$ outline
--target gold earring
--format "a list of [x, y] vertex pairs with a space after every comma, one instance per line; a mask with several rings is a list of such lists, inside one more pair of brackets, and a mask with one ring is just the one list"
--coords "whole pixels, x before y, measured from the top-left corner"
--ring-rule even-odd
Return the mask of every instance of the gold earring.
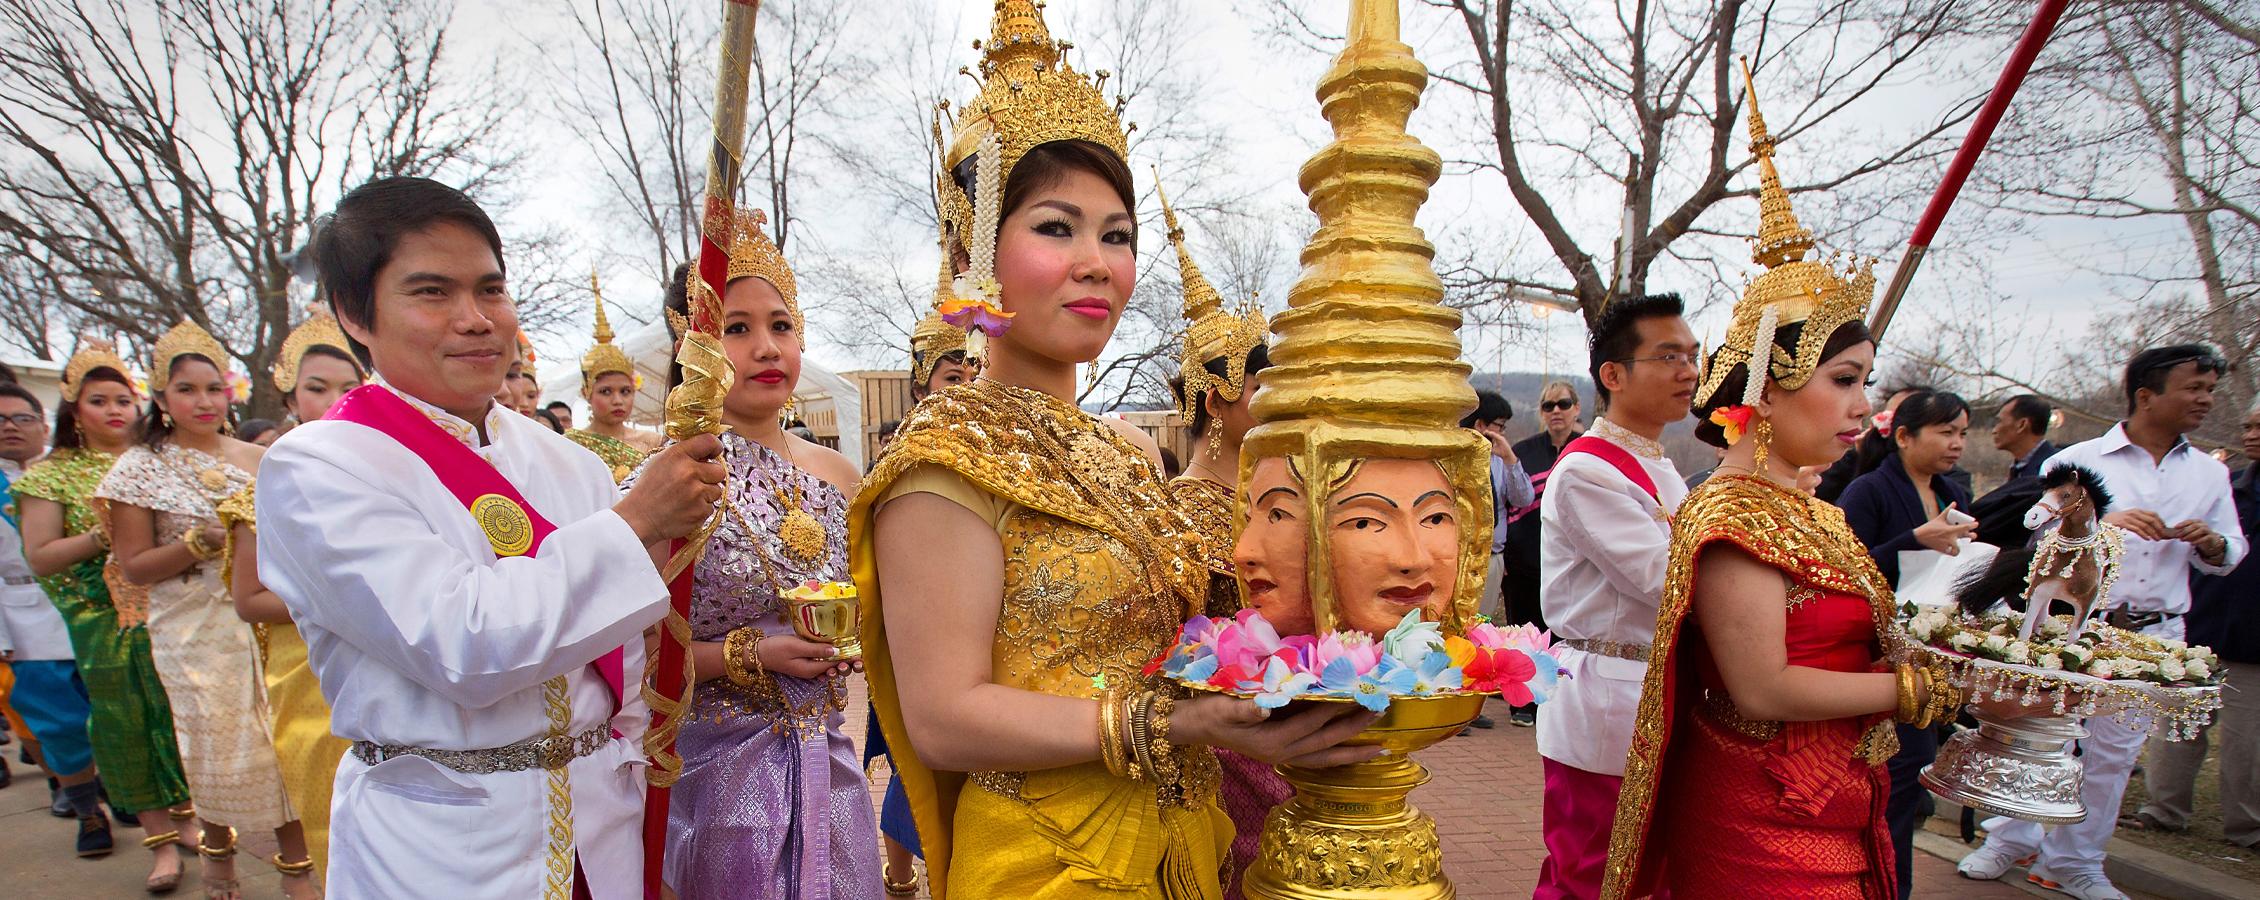
[[1753, 467], [1757, 474], [1764, 474], [1768, 455], [1768, 450], [1773, 434], [1769, 418], [1760, 418], [1754, 432], [1755, 440]]
[[794, 398], [788, 397], [787, 401], [780, 410], [780, 427], [789, 427], [793, 419], [796, 406]]
[[1090, 368], [1085, 378], [1084, 391], [1087, 394], [1097, 389], [1100, 377], [1100, 366], [1097, 360], [1093, 360], [1090, 364]]
[[1221, 421], [1212, 420], [1208, 441], [1208, 456], [1212, 462], [1221, 460], [1221, 433], [1223, 426]]

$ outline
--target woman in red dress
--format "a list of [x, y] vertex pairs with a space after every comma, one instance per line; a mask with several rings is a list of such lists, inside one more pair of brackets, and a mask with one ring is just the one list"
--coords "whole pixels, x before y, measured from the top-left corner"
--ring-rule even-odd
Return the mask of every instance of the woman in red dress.
[[1863, 322], [1874, 284], [1865, 266], [1845, 273], [1805, 259], [1813, 240], [1792, 215], [1753, 96], [1750, 121], [1761, 174], [1762, 220], [1756, 256], [1769, 269], [1748, 288], [1694, 398], [1699, 436], [1728, 450], [1716, 474], [1688, 496], [1676, 515], [1667, 576], [1613, 835], [1604, 897], [1629, 897], [1667, 890], [1677, 899], [1757, 895], [1895, 900], [1892, 851], [1884, 819], [1896, 718], [1922, 724], [1959, 704], [1955, 689], [1926, 672], [1889, 666], [1885, 638], [1896, 630], [1892, 592], [1838, 510], [1796, 488], [1800, 468], [1831, 463], [1857, 442], [1870, 410], [1864, 391], [1876, 351]]

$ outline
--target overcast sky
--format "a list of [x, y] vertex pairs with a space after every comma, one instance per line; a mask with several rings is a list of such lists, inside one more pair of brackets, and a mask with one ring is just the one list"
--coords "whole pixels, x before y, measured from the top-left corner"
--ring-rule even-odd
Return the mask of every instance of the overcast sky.
[[[1259, 2], [1220, 3], [1174, 0], [1188, 34], [1181, 58], [1197, 61], [1201, 120], [1227, 124], [1228, 160], [1217, 161], [1222, 183], [1260, 212], [1275, 210], [1282, 233], [1277, 281], [1264, 292], [1272, 309], [1283, 303], [1301, 243], [1314, 223], [1295, 184], [1297, 168], [1329, 137], [1312, 92], [1329, 60], [1324, 52], [1293, 48], [1269, 35]], [[1955, 227], [1969, 217], [1956, 210], [1893, 327], [1901, 335], [1917, 333], [1942, 317], [1972, 315], [1970, 298], [1996, 294], [2005, 300], [1976, 312], [2018, 320], [2029, 335], [2061, 336], [2083, 334], [2095, 316], [2113, 314], [2129, 287], [2094, 271], [2171, 268], [2187, 237], [2159, 221], [2050, 223], [1979, 237]], [[860, 247], [901, 248], [898, 266], [909, 273], [933, 272], [932, 238], [909, 222], [891, 221], [849, 183], [820, 180], [802, 190], [796, 243], [847, 252]], [[598, 220], [594, 161], [553, 114], [535, 116], [535, 128], [556, 130], [542, 141], [544, 177], [527, 187], [517, 220], [574, 221], [580, 239], [591, 248], [618, 236]], [[1478, 369], [1582, 371], [1584, 330], [1574, 315], [1555, 314], [1518, 333], [1502, 326], [1462, 332], [1468, 356]], [[520, 5], [467, 2], [459, 12], [460, 32], [476, 57], [486, 52], [551, 55], [574, 53], [569, 23], [511, 12]], [[1432, 237], [1513, 227], [1522, 217], [1496, 177], [1453, 172], [1438, 185], [1420, 220]], [[939, 3], [924, 23], [891, 0], [869, 0], [875, 13], [861, 18], [875, 45], [900, 38], [888, 28], [925, 28], [959, 37], [947, 71], [975, 62], [968, 40], [987, 33], [989, 2]], [[1869, 98], [1853, 118], [1865, 126], [1935, 119], [1966, 84], [1940, 85], [1909, 77]], [[900, 357], [849, 351], [825, 331], [849, 326], [826, 318], [827, 299], [804, 291], [803, 304], [812, 320], [811, 359], [836, 370], [904, 366]], [[1466, 40], [1446, 19], [1409, 9], [1406, 39], [1432, 67]], [[1414, 116], [1410, 131], [1450, 155], [1468, 132], [1431, 84], [1430, 105]], [[1861, 151], [1822, 134], [1782, 146], [1777, 158], [1791, 183], [1823, 157]], [[1614, 231], [1613, 198], [1575, 198], [1569, 206], [1581, 237]], [[1744, 235], [1756, 229], [1755, 200], [1724, 202], [1700, 222], [1706, 227]], [[1885, 260], [1877, 268], [1879, 285], [1888, 281], [1906, 237], [1870, 229], [1854, 238]], [[1056, 36], [1071, 40], [1097, 0], [1054, 0], [1049, 16]], [[651, 292], [631, 270], [619, 269], [606, 290], [612, 302], [648, 306]], [[586, 329], [538, 337], [545, 360], [575, 359], [587, 344]], [[1726, 304], [1714, 303], [1695, 320], [1697, 333], [1713, 343], [1724, 330]], [[1679, 288], [1696, 275], [1659, 266], [1649, 282], [1652, 291]], [[1819, 220], [1818, 200], [1798, 198], [1807, 225], [1826, 235], [1848, 226]], [[552, 88], [537, 79], [526, 85], [529, 109], [550, 110]], [[1162, 231], [1157, 215], [1147, 224], [1141, 260], [1155, 261]], [[2005, 40], [1972, 62], [1989, 79], [2008, 49]], [[1076, 64], [1086, 70], [1109, 67], [1079, 43]], [[1312, 4], [1321, 23], [1338, 20], [1340, 4]], [[2036, 375], [2054, 362], [2052, 354], [2035, 352], [2026, 359]], [[1198, 255], [1204, 240], [1202, 221], [1187, 222]], [[961, 100], [973, 82], [950, 74]], [[1131, 160], [1142, 183], [1149, 176], [1145, 161]], [[1921, 201], [1894, 214], [1911, 221]], [[1589, 248], [1606, 259], [1606, 243], [1589, 240]], [[1972, 273], [1981, 259], [1991, 279]], [[1180, 204], [1200, 202], [1172, 190]]]

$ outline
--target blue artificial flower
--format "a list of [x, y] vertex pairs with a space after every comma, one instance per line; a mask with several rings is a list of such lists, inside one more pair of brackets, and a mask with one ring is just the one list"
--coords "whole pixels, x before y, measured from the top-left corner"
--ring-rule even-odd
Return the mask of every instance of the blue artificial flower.
[[1275, 709], [1283, 706], [1309, 690], [1320, 679], [1309, 673], [1293, 673], [1281, 658], [1273, 657], [1265, 665], [1260, 684], [1252, 685], [1258, 692], [1254, 700], [1260, 708]]
[[1527, 654], [1536, 668], [1536, 673], [1527, 684], [1533, 696], [1533, 703], [1544, 703], [1555, 690], [1560, 679], [1565, 676], [1558, 661], [1549, 654], [1541, 651], [1529, 651]]
[[1449, 654], [1441, 649], [1430, 651], [1420, 664], [1413, 687], [1413, 693], [1425, 695], [1460, 689], [1465, 682], [1460, 668], [1452, 666]]
[[1392, 657], [1384, 656], [1373, 670], [1357, 678], [1351, 695], [1360, 705], [1375, 712], [1385, 712], [1393, 695], [1411, 694], [1419, 675], [1418, 671], [1404, 665]]

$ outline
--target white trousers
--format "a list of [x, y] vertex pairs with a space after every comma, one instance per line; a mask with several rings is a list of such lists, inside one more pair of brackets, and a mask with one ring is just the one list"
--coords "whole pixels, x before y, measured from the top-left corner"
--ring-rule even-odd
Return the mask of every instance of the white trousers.
[[[2078, 743], [2083, 771], [2081, 798], [2088, 815], [2082, 822], [2049, 828], [2033, 822], [2002, 817], [1989, 818], [1982, 824], [1990, 831], [1985, 845], [2017, 859], [2038, 852], [2037, 866], [2059, 880], [2068, 874], [2103, 871], [2107, 845], [2116, 830], [2124, 790], [2151, 731], [2146, 718], [2130, 716], [2128, 725], [2105, 715], [2084, 720], [2089, 736]], [[2145, 633], [2179, 639], [2183, 634], [2183, 623], [2178, 617], [2145, 629]]]

